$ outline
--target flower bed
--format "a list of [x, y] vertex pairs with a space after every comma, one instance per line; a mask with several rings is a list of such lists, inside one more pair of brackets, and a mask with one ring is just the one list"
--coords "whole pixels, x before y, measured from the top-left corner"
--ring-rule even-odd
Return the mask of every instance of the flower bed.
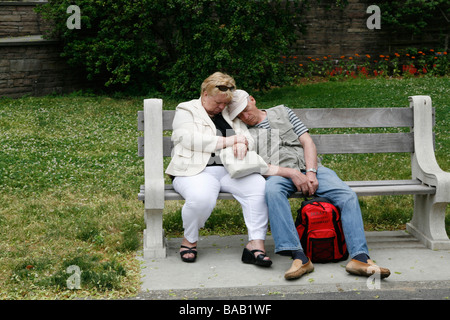
[[441, 76], [450, 74], [450, 58], [446, 51], [438, 51], [433, 49], [421, 50], [412, 48], [386, 55], [384, 54], [373, 55], [367, 54], [363, 55], [357, 54], [334, 57], [330, 55], [319, 57], [306, 56], [306, 62], [298, 62], [302, 59], [298, 56], [283, 56], [280, 63], [284, 64], [287, 72], [291, 77], [298, 78], [311, 77], [315, 76], [332, 78], [392, 76], [415, 76], [420, 75]]

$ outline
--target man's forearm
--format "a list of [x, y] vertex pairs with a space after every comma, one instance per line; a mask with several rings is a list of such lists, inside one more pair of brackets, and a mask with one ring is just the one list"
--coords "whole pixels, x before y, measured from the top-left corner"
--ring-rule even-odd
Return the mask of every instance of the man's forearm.
[[306, 169], [311, 169], [309, 168], [317, 169], [317, 152], [315, 144], [311, 141], [307, 143], [305, 144], [307, 145], [303, 146], [305, 159]]
[[285, 167], [281, 167], [269, 164], [268, 166], [268, 170], [264, 173], [264, 176], [281, 176], [287, 178], [291, 178], [294, 173], [294, 169]]

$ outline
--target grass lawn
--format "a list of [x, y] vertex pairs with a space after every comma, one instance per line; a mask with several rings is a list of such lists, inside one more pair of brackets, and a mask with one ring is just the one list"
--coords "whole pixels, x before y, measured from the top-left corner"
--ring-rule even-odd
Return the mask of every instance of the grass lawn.
[[[68, 299], [78, 297], [116, 298], [138, 294], [140, 278], [140, 266], [135, 255], [142, 247], [143, 205], [137, 199], [139, 185], [143, 183], [143, 160], [137, 156], [137, 111], [143, 108], [142, 97], [126, 98], [74, 94], [66, 96], [28, 97], [17, 99], [0, 99], [0, 253], [0, 299]], [[258, 107], [269, 107], [283, 103], [292, 108], [315, 107], [408, 107], [408, 96], [422, 94], [431, 96], [436, 112], [436, 153], [438, 162], [443, 170], [450, 171], [450, 77], [432, 78], [424, 78], [352, 80], [341, 82], [319, 82], [275, 89], [269, 92], [255, 94]], [[364, 155], [328, 155], [323, 157], [323, 163], [334, 170], [345, 180], [382, 179], [410, 179], [410, 156], [401, 154]], [[385, 230], [402, 229], [412, 216], [412, 196], [360, 197], [366, 230]], [[203, 232], [217, 234], [246, 233], [239, 205], [235, 201], [219, 202]], [[182, 232], [180, 213], [182, 202], [167, 202], [164, 225], [168, 236], [180, 236]], [[80, 275], [67, 273], [70, 265], [78, 265], [82, 271], [79, 290], [68, 290], [67, 279]], [[166, 99], [164, 107], [173, 109], [180, 101]], [[299, 205], [298, 200], [292, 200], [293, 214]], [[447, 232], [450, 231], [450, 209], [447, 213]]]

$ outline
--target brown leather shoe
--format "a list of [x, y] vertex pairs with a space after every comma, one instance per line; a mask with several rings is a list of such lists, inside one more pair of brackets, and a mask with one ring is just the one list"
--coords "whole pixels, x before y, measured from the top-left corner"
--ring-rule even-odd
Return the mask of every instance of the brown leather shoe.
[[290, 280], [299, 278], [305, 274], [314, 271], [314, 267], [311, 261], [310, 260], [305, 264], [303, 265], [302, 261], [299, 259], [295, 259], [292, 264], [289, 270], [286, 271], [285, 275], [285, 279]]
[[390, 275], [390, 271], [389, 269], [380, 267], [376, 265], [373, 261], [369, 259], [367, 263], [364, 263], [360, 261], [353, 259], [347, 264], [346, 269], [346, 271], [350, 273], [351, 274], [364, 276], [368, 277], [376, 273], [380, 274], [381, 279], [386, 278]]

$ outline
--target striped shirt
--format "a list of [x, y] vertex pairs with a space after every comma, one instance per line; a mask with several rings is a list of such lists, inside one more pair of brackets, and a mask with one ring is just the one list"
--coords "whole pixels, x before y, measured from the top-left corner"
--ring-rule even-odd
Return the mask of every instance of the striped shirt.
[[[293, 127], [294, 132], [300, 137], [300, 136], [305, 133], [309, 131], [306, 127], [293, 111], [289, 108], [285, 106], [286, 110], [287, 110], [289, 119]], [[255, 125], [257, 128], [270, 130], [270, 126], [267, 116], [263, 121], [258, 124]]]

